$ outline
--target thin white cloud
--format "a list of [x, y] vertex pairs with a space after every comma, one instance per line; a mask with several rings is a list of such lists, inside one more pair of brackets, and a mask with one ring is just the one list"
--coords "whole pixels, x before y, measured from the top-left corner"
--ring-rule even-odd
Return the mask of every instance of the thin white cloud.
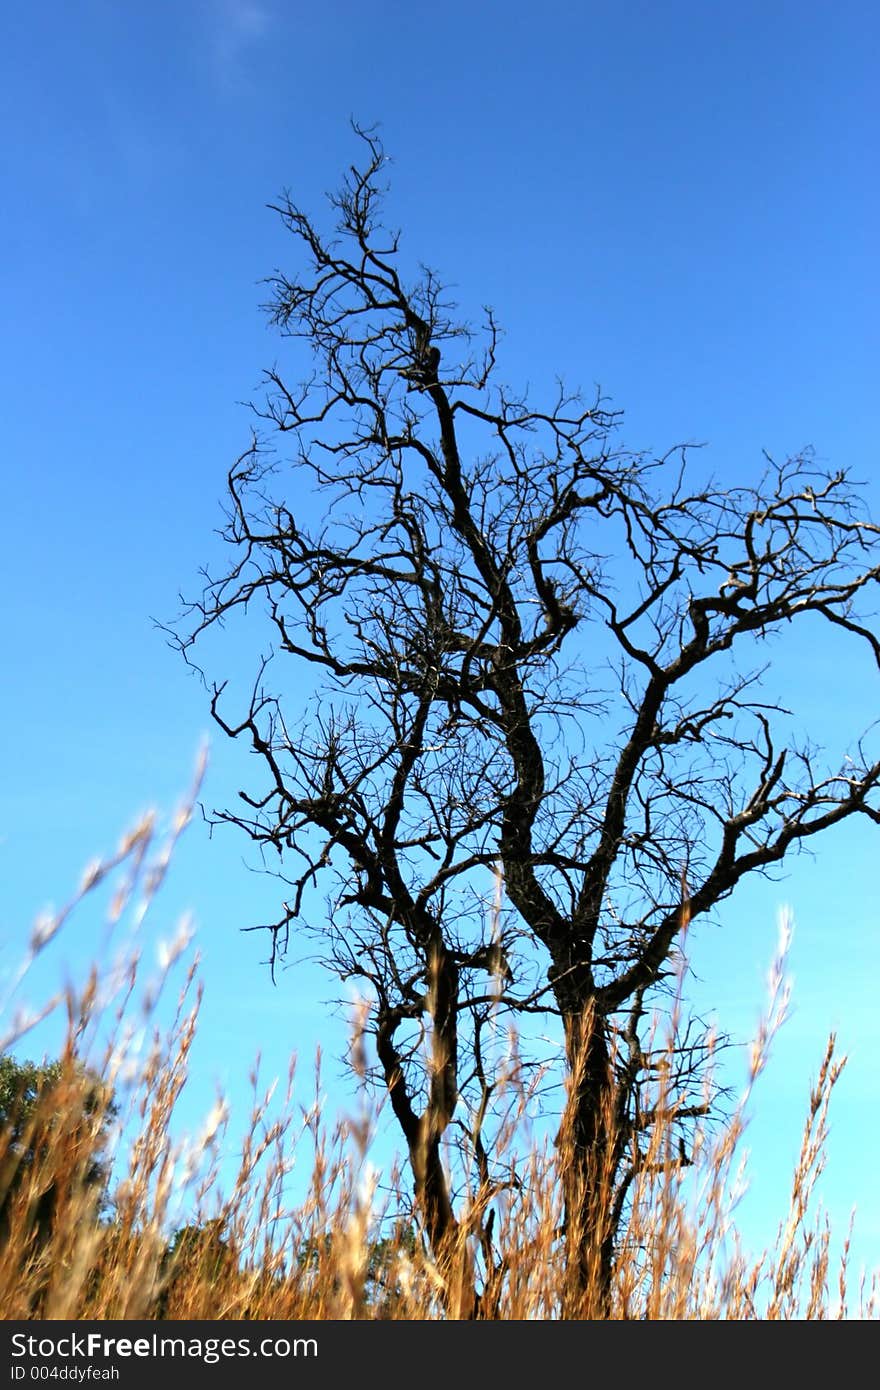
[[267, 31], [270, 21], [269, 8], [257, 0], [220, 0], [221, 6], [225, 13], [228, 24], [241, 38], [259, 37]]
[[273, 16], [270, 7], [261, 0], [209, 0], [211, 27], [210, 52], [215, 74], [223, 84], [239, 81], [246, 71], [248, 57], [259, 43], [267, 37], [272, 26]]

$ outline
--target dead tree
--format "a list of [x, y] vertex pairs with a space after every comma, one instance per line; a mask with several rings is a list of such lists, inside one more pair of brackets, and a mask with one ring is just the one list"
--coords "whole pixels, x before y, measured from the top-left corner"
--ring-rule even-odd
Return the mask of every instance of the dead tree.
[[[880, 662], [880, 642], [860, 613], [880, 575], [878, 535], [845, 473], [822, 471], [808, 454], [767, 466], [755, 487], [698, 482], [684, 447], [657, 459], [618, 446], [618, 415], [563, 389], [542, 409], [497, 382], [495, 317], [475, 333], [458, 321], [435, 274], [423, 268], [408, 280], [398, 238], [381, 225], [385, 156], [373, 133], [360, 131], [366, 155], [332, 200], [337, 230], [329, 240], [289, 196], [275, 208], [303, 257], [303, 273], [271, 279], [271, 317], [285, 339], [301, 340], [310, 370], [300, 386], [270, 369], [254, 441], [228, 473], [228, 572], [207, 579], [176, 633], [189, 661], [203, 632], [240, 612], [269, 621], [275, 665], [261, 664], [249, 701], [233, 710], [225, 683], [214, 685], [210, 708], [219, 726], [257, 753], [264, 779], [219, 816], [277, 855], [286, 899], [271, 931], [273, 967], [296, 933], [316, 931], [335, 970], [368, 986], [376, 1067], [408, 1148], [417, 1198], [438, 1262], [448, 1261], [462, 1231], [442, 1142], [460, 1122], [492, 1189], [491, 1136], [499, 1083], [482, 1044], [489, 1016], [536, 1013], [560, 1018], [570, 1080], [564, 1124], [572, 1155], [566, 1167], [566, 1258], [574, 1297], [595, 1279], [607, 1290], [625, 1193], [639, 1162], [639, 1134], [650, 1125], [641, 1019], [674, 968], [683, 919], [710, 915], [747, 875], [766, 873], [821, 831], [859, 813], [877, 821], [880, 762], [858, 741], [834, 764], [790, 736], [782, 708], [762, 688], [761, 644], [793, 624], [824, 624]], [[682, 1086], [699, 1078], [704, 1051], [699, 1037], [679, 1054]], [[336, 885], [330, 912], [316, 910], [313, 888], [327, 874]], [[504, 899], [494, 915], [485, 908], [497, 875]], [[697, 1101], [679, 1107], [680, 1123], [703, 1109]]]

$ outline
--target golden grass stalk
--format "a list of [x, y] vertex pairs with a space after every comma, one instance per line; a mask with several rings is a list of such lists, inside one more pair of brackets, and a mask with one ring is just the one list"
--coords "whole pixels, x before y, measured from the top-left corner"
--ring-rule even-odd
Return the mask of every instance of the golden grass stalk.
[[[851, 1307], [848, 1235], [835, 1273], [830, 1260], [831, 1232], [812, 1212], [826, 1154], [829, 1103], [844, 1064], [831, 1037], [811, 1092], [801, 1152], [793, 1177], [790, 1200], [774, 1242], [756, 1257], [742, 1250], [733, 1218], [743, 1179], [741, 1156], [749, 1103], [788, 1003], [783, 946], [771, 973], [770, 1003], [754, 1044], [745, 1095], [718, 1136], [699, 1131], [686, 1168], [671, 1134], [678, 1099], [670, 1089], [671, 1067], [659, 1069], [647, 1158], [632, 1185], [626, 1225], [615, 1257], [610, 1302], [587, 1295], [576, 1310], [567, 1302], [561, 1178], [566, 1160], [564, 1127], [555, 1144], [535, 1140], [530, 1127], [531, 1092], [520, 1079], [515, 1038], [511, 1040], [508, 1109], [500, 1146], [510, 1182], [488, 1191], [476, 1166], [460, 1217], [460, 1249], [442, 1273], [430, 1256], [403, 1174], [378, 1172], [370, 1163], [375, 1117], [369, 1112], [328, 1125], [321, 1112], [319, 1071], [314, 1100], [299, 1103], [293, 1063], [283, 1095], [262, 1087], [254, 1064], [252, 1109], [237, 1144], [238, 1170], [223, 1189], [221, 1158], [231, 1149], [229, 1105], [220, 1095], [199, 1134], [174, 1142], [175, 1116], [188, 1076], [201, 996], [198, 961], [189, 957], [189, 934], [185, 929], [164, 953], [160, 978], [141, 987], [138, 951], [121, 967], [93, 968], [79, 994], [72, 987], [29, 1015], [8, 1002], [3, 1049], [19, 1051], [29, 1024], [53, 1009], [66, 1008], [67, 1026], [59, 1073], [21, 1124], [12, 1109], [0, 1127], [0, 1309], [4, 1318], [324, 1319], [431, 1319], [471, 1315], [478, 1288], [480, 1317], [503, 1320], [595, 1316], [629, 1319], [718, 1319], [877, 1316], [877, 1286], [863, 1282]], [[140, 927], [168, 866], [171, 844], [155, 849], [155, 825], [144, 820], [109, 861], [90, 865], [79, 892], [57, 917], [40, 919], [16, 984], [84, 898], [115, 873], [122, 875], [110, 905], [114, 921], [128, 911]], [[309, 1176], [306, 1195], [291, 1205], [288, 1196], [294, 1160], [306, 1150]], [[178, 968], [184, 973], [169, 1024], [159, 1025], [159, 1002]], [[117, 1145], [108, 1208], [97, 1174]], [[493, 1223], [490, 1255], [476, 1237], [491, 1207]], [[362, 1018], [352, 1053], [363, 1055]], [[173, 828], [172, 843], [189, 815], [186, 807]], [[670, 1058], [676, 1042], [677, 1010], [673, 1010]]]

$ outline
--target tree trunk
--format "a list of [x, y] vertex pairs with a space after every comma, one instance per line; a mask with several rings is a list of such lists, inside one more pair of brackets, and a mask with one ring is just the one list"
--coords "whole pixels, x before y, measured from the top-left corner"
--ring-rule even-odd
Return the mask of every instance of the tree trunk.
[[422, 1119], [420, 1140], [410, 1151], [410, 1161], [415, 1180], [415, 1195], [417, 1204], [423, 1215], [427, 1237], [439, 1272], [444, 1282], [443, 1302], [448, 1316], [457, 1319], [472, 1319], [479, 1316], [480, 1303], [464, 1232], [453, 1210], [441, 1152], [441, 1135], [433, 1131], [428, 1113]]
[[564, 1316], [571, 1318], [600, 1318], [609, 1315], [614, 1248], [614, 1183], [617, 1153], [617, 1132], [613, 1075], [605, 1021], [590, 1004], [563, 1013], [569, 1074], [568, 1095], [557, 1142], [561, 1163], [565, 1218], [566, 1260]]

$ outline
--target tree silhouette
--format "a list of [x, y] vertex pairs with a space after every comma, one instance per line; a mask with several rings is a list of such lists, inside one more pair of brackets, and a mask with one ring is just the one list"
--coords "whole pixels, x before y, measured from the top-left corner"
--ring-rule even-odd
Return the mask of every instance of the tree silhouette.
[[[863, 615], [880, 573], [879, 537], [846, 473], [822, 470], [808, 453], [767, 467], [756, 486], [718, 484], [697, 475], [685, 447], [657, 459], [619, 446], [617, 413], [564, 389], [541, 407], [498, 381], [498, 327], [491, 311], [478, 332], [461, 323], [432, 270], [408, 271], [398, 237], [381, 223], [386, 158], [374, 132], [359, 130], [366, 156], [331, 200], [337, 227], [328, 238], [288, 195], [275, 208], [301, 255], [302, 272], [271, 278], [270, 318], [285, 339], [299, 340], [308, 375], [296, 386], [276, 366], [267, 372], [254, 440], [228, 473], [228, 570], [211, 576], [174, 631], [189, 661], [204, 633], [240, 614], [273, 636], [242, 706], [224, 682], [212, 682], [211, 711], [220, 728], [256, 753], [262, 777], [215, 819], [238, 826], [277, 860], [285, 897], [270, 932], [272, 970], [303, 932], [317, 938], [339, 978], [361, 980], [369, 996], [376, 1071], [406, 1142], [420, 1211], [441, 1266], [465, 1233], [443, 1140], [460, 1133], [482, 1179], [482, 1197], [468, 1209], [491, 1263], [491, 1203], [511, 1177], [493, 1163], [505, 1094], [487, 1025], [512, 1018], [560, 1019], [568, 1082], [561, 1132], [566, 1135], [564, 1244], [573, 1300], [597, 1275], [607, 1288], [626, 1191], [645, 1160], [643, 1137], [655, 1120], [657, 1059], [644, 1035], [649, 1008], [675, 973], [684, 922], [713, 912], [747, 875], [765, 873], [822, 831], [856, 814], [878, 821], [879, 761], [860, 741], [836, 764], [793, 735], [784, 708], [764, 691], [762, 649], [775, 634], [825, 625], [880, 663], [879, 640]], [[707, 1109], [700, 1085], [708, 1043], [697, 1027], [677, 1050], [670, 1082], [686, 1162], [687, 1124]], [[335, 884], [326, 914], [311, 891], [325, 876]]]

